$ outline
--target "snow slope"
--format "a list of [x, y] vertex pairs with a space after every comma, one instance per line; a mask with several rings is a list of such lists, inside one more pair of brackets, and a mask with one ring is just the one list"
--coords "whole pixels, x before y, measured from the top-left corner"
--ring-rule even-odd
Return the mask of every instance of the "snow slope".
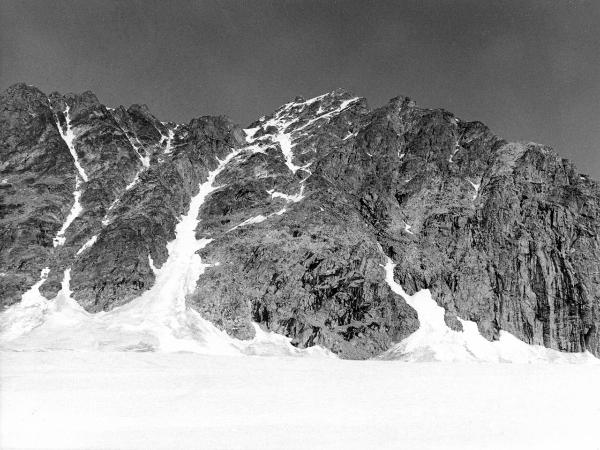
[[331, 359], [208, 356], [189, 353], [11, 352], [0, 354], [0, 446], [4, 448], [235, 449], [488, 449], [599, 449], [598, 426], [600, 419], [600, 366], [552, 364], [404, 364], [386, 361], [347, 361]]
[[479, 332], [475, 322], [459, 319], [463, 327], [463, 331], [454, 331], [447, 326], [444, 320], [445, 311], [433, 299], [429, 290], [421, 290], [410, 297], [394, 279], [394, 262], [388, 257], [385, 267], [386, 280], [392, 291], [403, 297], [409, 305], [417, 311], [420, 326], [418, 330], [383, 354], [379, 358], [416, 362], [434, 361], [455, 362], [475, 361], [488, 362], [509, 362], [528, 363], [545, 361], [550, 362], [580, 363], [599, 364], [599, 360], [589, 353], [567, 353], [525, 343], [506, 331], [500, 331], [500, 340], [492, 342], [485, 339]]

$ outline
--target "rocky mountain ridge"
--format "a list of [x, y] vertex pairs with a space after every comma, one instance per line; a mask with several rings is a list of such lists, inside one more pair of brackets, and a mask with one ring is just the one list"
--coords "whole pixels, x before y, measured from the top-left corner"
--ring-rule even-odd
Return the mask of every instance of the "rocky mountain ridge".
[[157, 120], [145, 106], [107, 108], [91, 93], [47, 96], [34, 87], [18, 83], [1, 96], [0, 138], [0, 301], [5, 307], [17, 303], [30, 287], [41, 280], [40, 291], [48, 300], [56, 296], [69, 269], [71, 296], [89, 312], [109, 311], [132, 300], [151, 288], [168, 256], [167, 243], [175, 239], [175, 228], [208, 175], [233, 150], [238, 153], [215, 178], [217, 187], [201, 205], [195, 238], [211, 240], [199, 251], [203, 262], [211, 265], [197, 280], [186, 304], [233, 337], [249, 340], [256, 333], [253, 323], [291, 338], [296, 347], [324, 346], [343, 358], [366, 358], [381, 354], [419, 328], [417, 313], [385, 281], [386, 256], [395, 261], [395, 279], [411, 294], [427, 288], [445, 312], [446, 325], [460, 331], [461, 319], [475, 321], [482, 336], [494, 341], [502, 329], [529, 343], [570, 352], [588, 351], [600, 356], [600, 187], [549, 148], [538, 144], [507, 143], [479, 122], [464, 122], [445, 110], [421, 108], [404, 96], [372, 111], [364, 99], [341, 90], [308, 100], [298, 98], [243, 129], [225, 117], [204, 116], [181, 125]]

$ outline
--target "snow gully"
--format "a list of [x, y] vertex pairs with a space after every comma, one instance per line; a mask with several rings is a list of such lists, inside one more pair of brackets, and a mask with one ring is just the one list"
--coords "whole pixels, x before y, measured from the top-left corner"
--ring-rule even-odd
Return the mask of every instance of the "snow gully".
[[53, 247], [63, 246], [66, 240], [65, 233], [74, 220], [81, 214], [83, 208], [80, 202], [81, 194], [81, 184], [88, 181], [88, 177], [79, 160], [74, 143], [76, 136], [71, 126], [70, 109], [68, 104], [63, 112], [65, 119], [66, 132], [63, 130], [57, 116], [56, 117], [56, 124], [59, 132], [63, 140], [67, 146], [74, 160], [74, 163], [77, 170], [75, 189], [73, 194], [74, 202], [72, 207], [65, 221], [53, 241]]

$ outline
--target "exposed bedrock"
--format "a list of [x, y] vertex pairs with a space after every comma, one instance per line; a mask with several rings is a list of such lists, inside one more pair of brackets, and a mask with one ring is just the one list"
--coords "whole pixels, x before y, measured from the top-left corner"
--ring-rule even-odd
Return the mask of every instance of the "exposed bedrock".
[[46, 266], [51, 270], [40, 291], [51, 300], [60, 289], [64, 271], [70, 267], [72, 296], [89, 312], [108, 310], [133, 300], [155, 283], [155, 271], [168, 259], [167, 243], [174, 239], [176, 226], [207, 175], [233, 149], [243, 149], [214, 180], [218, 187], [201, 206], [196, 238], [212, 240], [201, 252], [203, 262], [211, 264], [199, 278], [187, 304], [234, 337], [246, 340], [254, 335], [253, 323], [287, 336], [299, 347], [323, 345], [344, 358], [367, 358], [381, 353], [419, 328], [416, 312], [387, 286], [382, 266], [387, 255], [396, 262], [396, 280], [410, 293], [427, 287], [446, 312], [445, 320], [452, 329], [461, 330], [459, 318], [475, 321], [482, 335], [493, 341], [505, 329], [526, 342], [571, 352], [588, 350], [600, 357], [600, 187], [545, 145], [505, 142], [480, 122], [464, 122], [445, 110], [420, 108], [407, 97], [396, 97], [383, 107], [371, 110], [364, 99], [340, 90], [309, 100], [298, 98], [243, 130], [226, 117], [203, 116], [181, 125], [156, 119], [145, 105], [107, 108], [91, 93], [46, 95], [34, 87], [18, 83], [0, 97], [0, 303], [5, 306], [18, 302]]

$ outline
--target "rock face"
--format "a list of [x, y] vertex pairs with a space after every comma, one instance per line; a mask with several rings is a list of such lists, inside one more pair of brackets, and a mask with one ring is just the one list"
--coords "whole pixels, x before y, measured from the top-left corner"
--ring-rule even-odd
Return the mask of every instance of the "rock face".
[[189, 306], [234, 337], [246, 340], [254, 335], [253, 322], [287, 336], [300, 348], [319, 344], [346, 358], [366, 358], [378, 355], [419, 328], [416, 312], [388, 287], [382, 267], [388, 255], [396, 264], [396, 279], [410, 293], [427, 287], [445, 311], [448, 326], [460, 330], [459, 317], [477, 322], [480, 332], [491, 341], [504, 329], [526, 342], [571, 352], [588, 350], [600, 357], [600, 186], [543, 145], [506, 143], [480, 122], [465, 122], [446, 111], [420, 108], [407, 97], [397, 97], [381, 108], [370, 110], [365, 100], [340, 90], [309, 100], [298, 98], [243, 130], [225, 117], [204, 116], [184, 125], [158, 121], [145, 106], [107, 108], [91, 93], [47, 96], [35, 88], [18, 83], [1, 96], [0, 131], [0, 303], [6, 307], [20, 300], [22, 294], [38, 280], [43, 267], [50, 271], [40, 290], [49, 300], [58, 293], [66, 269], [70, 269], [72, 296], [89, 312], [108, 310], [131, 301], [154, 284], [155, 274], [167, 258], [167, 243], [175, 238], [175, 227], [210, 170], [232, 149], [243, 150], [215, 179], [219, 188], [208, 197], [201, 208], [196, 238], [212, 240], [201, 252], [202, 260], [213, 265], [197, 280], [195, 292], [187, 299]]

